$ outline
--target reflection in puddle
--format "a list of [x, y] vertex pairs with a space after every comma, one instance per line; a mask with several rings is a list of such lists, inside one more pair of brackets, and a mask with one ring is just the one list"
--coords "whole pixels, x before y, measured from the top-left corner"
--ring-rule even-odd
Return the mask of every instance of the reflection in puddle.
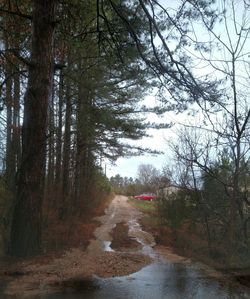
[[114, 251], [111, 247], [111, 241], [103, 241], [103, 251], [111, 252], [115, 252]]
[[138, 272], [128, 276], [103, 279], [96, 277], [90, 283], [91, 288], [85, 285], [85, 288], [69, 290], [56, 294], [39, 296], [31, 299], [81, 299], [85, 298], [92, 299], [167, 299], [214, 299], [228, 299], [249, 298], [249, 294], [245, 293], [229, 284], [222, 284], [215, 280], [207, 277], [198, 269], [196, 265], [187, 265], [180, 263], [169, 263], [165, 261], [161, 261], [152, 264], [144, 268]]
[[140, 224], [135, 220], [133, 219], [128, 222], [129, 228], [129, 236], [134, 238], [136, 241], [142, 245], [142, 250], [141, 248], [140, 252], [146, 255], [148, 255], [152, 258], [157, 258], [157, 254], [154, 252], [153, 248], [155, 245], [155, 241], [153, 237], [150, 233], [143, 231]]

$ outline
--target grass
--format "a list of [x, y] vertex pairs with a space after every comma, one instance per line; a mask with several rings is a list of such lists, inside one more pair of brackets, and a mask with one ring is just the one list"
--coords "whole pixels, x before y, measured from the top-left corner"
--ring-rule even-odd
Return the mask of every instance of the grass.
[[158, 209], [156, 201], [150, 201], [138, 200], [133, 198], [129, 198], [129, 203], [139, 210], [140, 211], [144, 213], [143, 217], [140, 219], [140, 223], [145, 230], [145, 231], [149, 231], [154, 235], [155, 239], [161, 243], [161, 242], [158, 237], [160, 234], [161, 226], [161, 222], [158, 213], [157, 209]]
[[129, 198], [129, 202], [135, 207], [144, 213], [150, 214], [152, 216], [157, 214], [157, 206], [156, 202], [152, 201], [136, 200], [138, 199]]

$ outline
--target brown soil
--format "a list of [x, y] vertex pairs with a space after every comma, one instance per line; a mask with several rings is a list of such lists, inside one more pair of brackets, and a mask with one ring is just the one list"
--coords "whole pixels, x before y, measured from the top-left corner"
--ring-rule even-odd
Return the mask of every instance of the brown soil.
[[18, 275], [14, 272], [15, 279], [8, 283], [7, 294], [19, 297], [30, 296], [45, 292], [51, 292], [56, 291], [64, 286], [69, 285], [74, 281], [78, 281], [89, 280], [94, 274], [100, 277], [109, 277], [126, 275], [140, 270], [143, 266], [151, 261], [149, 257], [134, 253], [104, 252], [100, 253], [97, 255], [92, 255], [78, 249], [72, 249], [59, 258], [54, 260], [47, 264], [27, 263], [20, 264]]

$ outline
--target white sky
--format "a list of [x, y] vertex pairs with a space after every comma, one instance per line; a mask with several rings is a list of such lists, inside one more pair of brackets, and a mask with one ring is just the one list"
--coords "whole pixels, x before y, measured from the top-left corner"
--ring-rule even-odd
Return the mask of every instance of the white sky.
[[[135, 143], [144, 147], [149, 148], [153, 150], [158, 150], [164, 152], [164, 154], [156, 155], [144, 154], [146, 155], [127, 158], [119, 158], [113, 166], [110, 162], [106, 162], [106, 173], [108, 177], [115, 176], [113, 175], [119, 174], [124, 177], [126, 176], [135, 178], [137, 175], [138, 166], [141, 164], [150, 164], [154, 165], [157, 169], [161, 170], [163, 166], [169, 163], [170, 155], [167, 142], [175, 137], [175, 130], [180, 125], [176, 125], [171, 128], [167, 129], [149, 129], [148, 132], [152, 137], [143, 138]], [[183, 123], [187, 117], [186, 113], [176, 115], [176, 113], [172, 112], [168, 112], [162, 117], [158, 117], [153, 114], [148, 115], [148, 120], [152, 122], [161, 123], [179, 122]], [[155, 100], [153, 96], [147, 96], [144, 103], [148, 105], [146, 106], [151, 106]]]

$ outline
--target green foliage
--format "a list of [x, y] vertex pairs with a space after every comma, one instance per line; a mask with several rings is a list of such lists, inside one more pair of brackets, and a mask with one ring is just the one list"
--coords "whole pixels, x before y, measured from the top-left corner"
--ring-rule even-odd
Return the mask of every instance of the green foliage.
[[223, 167], [220, 167], [216, 168], [216, 166], [213, 170], [214, 176], [212, 176], [208, 174], [204, 174], [203, 179], [203, 188], [202, 192], [203, 192], [204, 203], [206, 206], [209, 213], [209, 217], [213, 217], [213, 215], [217, 214], [218, 216], [218, 212], [221, 216], [228, 218], [229, 208], [229, 199], [230, 201], [229, 195], [227, 192], [226, 186], [219, 180], [226, 180], [227, 173], [227, 169]]
[[[70, 61], [65, 63], [64, 73], [69, 81], [72, 106], [74, 112], [73, 125], [81, 144], [87, 144], [95, 156], [101, 155], [114, 160], [121, 156], [131, 155], [140, 152], [142, 148], [132, 148], [124, 142], [124, 138], [136, 140], [146, 135], [147, 124], [139, 112], [148, 110], [140, 104], [153, 80], [148, 81], [150, 72], [142, 62], [140, 56], [134, 45], [132, 37], [109, 1], [101, 1], [97, 3], [75, 0], [73, 4], [67, 0], [60, 8], [60, 13], [63, 17], [57, 28], [56, 41], [59, 55], [55, 58], [59, 60], [63, 57], [71, 56]], [[125, 1], [119, 1], [119, 6], [125, 15], [130, 18], [130, 22], [140, 35], [144, 35], [145, 31], [142, 13], [138, 17], [137, 13], [140, 9], [138, 3], [129, 4]]]
[[162, 223], [168, 226], [172, 229], [175, 230], [181, 227], [188, 218], [189, 220], [191, 216], [192, 218], [193, 212], [193, 208], [190, 201], [190, 198], [185, 191], [178, 191], [167, 195], [161, 195], [158, 201], [158, 212], [160, 216]]
[[99, 167], [93, 167], [92, 171], [90, 175], [90, 179], [91, 183], [88, 183], [88, 184], [85, 195], [81, 194], [81, 199], [80, 206], [77, 206], [77, 207], [82, 215], [87, 212], [92, 211], [104, 202], [111, 193], [111, 187], [110, 183], [108, 179]]
[[202, 241], [207, 243], [207, 252], [212, 259], [226, 260], [228, 254], [224, 247], [228, 245], [228, 234], [230, 218], [230, 205], [233, 197], [237, 195], [238, 204], [236, 212], [237, 216], [234, 229], [236, 233], [233, 242], [233, 252], [231, 262], [239, 267], [248, 265], [249, 255], [249, 205], [245, 196], [247, 196], [247, 183], [249, 180], [248, 163], [243, 161], [240, 166], [239, 189], [235, 195], [232, 185], [234, 173], [234, 165], [227, 152], [223, 151], [216, 161], [212, 163], [207, 171], [202, 171], [199, 183], [200, 189], [190, 189], [180, 190], [166, 195], [162, 195], [158, 202], [158, 212], [162, 223], [176, 232], [180, 234], [188, 228], [191, 233], [198, 237]]
[[101, 193], [109, 194], [111, 191], [111, 186], [109, 180], [103, 172], [99, 169], [98, 168], [95, 172], [94, 181], [95, 182], [93, 182], [97, 190]]

